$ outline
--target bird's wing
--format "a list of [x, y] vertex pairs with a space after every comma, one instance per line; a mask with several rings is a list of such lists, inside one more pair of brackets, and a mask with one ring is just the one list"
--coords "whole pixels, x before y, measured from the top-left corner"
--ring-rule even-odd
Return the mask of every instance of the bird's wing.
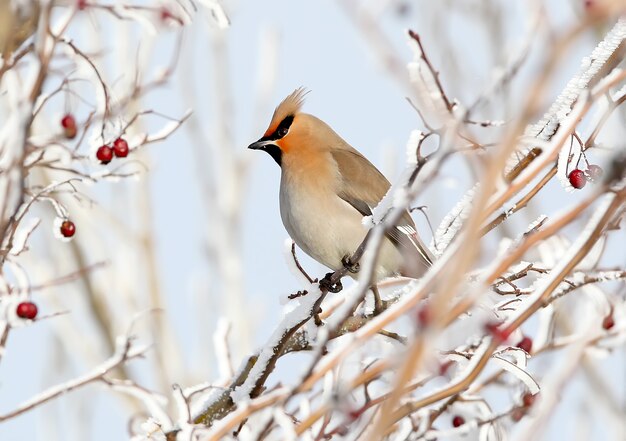
[[[351, 205], [364, 216], [372, 215], [372, 209], [374, 209], [390, 188], [390, 183], [370, 161], [354, 149], [338, 149], [329, 151], [337, 164], [342, 178], [338, 192], [338, 196]], [[425, 263], [432, 264], [432, 254], [423, 243], [417, 234], [414, 223], [409, 213], [405, 211], [394, 229], [387, 233], [388, 238], [400, 249], [412, 250], [416, 249]]]

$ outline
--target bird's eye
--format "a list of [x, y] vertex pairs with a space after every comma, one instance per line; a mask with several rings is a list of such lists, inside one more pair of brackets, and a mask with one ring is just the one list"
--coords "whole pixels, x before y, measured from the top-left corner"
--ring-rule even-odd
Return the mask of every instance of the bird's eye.
[[280, 138], [282, 138], [287, 135], [287, 134], [289, 130], [287, 127], [279, 127], [276, 132], [276, 135]]
[[294, 119], [294, 115], [289, 115], [283, 119], [277, 128], [274, 133], [274, 139], [280, 139], [287, 135], [289, 131], [289, 129]]

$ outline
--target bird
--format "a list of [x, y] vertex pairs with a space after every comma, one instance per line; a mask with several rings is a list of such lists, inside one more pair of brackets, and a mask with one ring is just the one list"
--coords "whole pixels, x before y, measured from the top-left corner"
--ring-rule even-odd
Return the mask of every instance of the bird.
[[[308, 90], [301, 86], [284, 99], [276, 108], [267, 129], [261, 138], [249, 145], [248, 149], [264, 151], [281, 167], [279, 198], [281, 219], [288, 233], [297, 246], [313, 259], [334, 271], [351, 264], [350, 276], [357, 277], [354, 263], [349, 260], [366, 236], [368, 229], [363, 222], [364, 216], [369, 216], [391, 187], [390, 183], [380, 171], [364, 156], [349, 144], [321, 119], [301, 111]], [[383, 279], [395, 276], [421, 277], [433, 262], [434, 256], [420, 238], [409, 212], [405, 211], [395, 227], [388, 231], [380, 249], [374, 273], [372, 290], [375, 297], [374, 313], [379, 313], [383, 305], [375, 284]]]

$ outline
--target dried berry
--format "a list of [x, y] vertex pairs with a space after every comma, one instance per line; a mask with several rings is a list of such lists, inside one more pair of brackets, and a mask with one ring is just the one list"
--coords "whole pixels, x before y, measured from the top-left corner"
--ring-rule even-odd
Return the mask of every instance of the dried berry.
[[588, 178], [591, 182], [595, 182], [601, 178], [604, 172], [602, 168], [599, 165], [591, 164], [588, 166], [587, 173]]

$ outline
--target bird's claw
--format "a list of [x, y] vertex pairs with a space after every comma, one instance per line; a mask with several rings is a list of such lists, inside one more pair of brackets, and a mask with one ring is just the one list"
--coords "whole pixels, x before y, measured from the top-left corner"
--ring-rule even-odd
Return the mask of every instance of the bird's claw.
[[349, 272], [354, 274], [359, 272], [360, 270], [360, 266], [359, 262], [353, 262], [348, 254], [341, 259], [342, 264]]
[[329, 292], [333, 293], [337, 293], [341, 291], [343, 288], [342, 284], [340, 280], [334, 283], [331, 280], [333, 273], [327, 273], [324, 278], [323, 278], [319, 281], [319, 285], [320, 287], [325, 289]]

